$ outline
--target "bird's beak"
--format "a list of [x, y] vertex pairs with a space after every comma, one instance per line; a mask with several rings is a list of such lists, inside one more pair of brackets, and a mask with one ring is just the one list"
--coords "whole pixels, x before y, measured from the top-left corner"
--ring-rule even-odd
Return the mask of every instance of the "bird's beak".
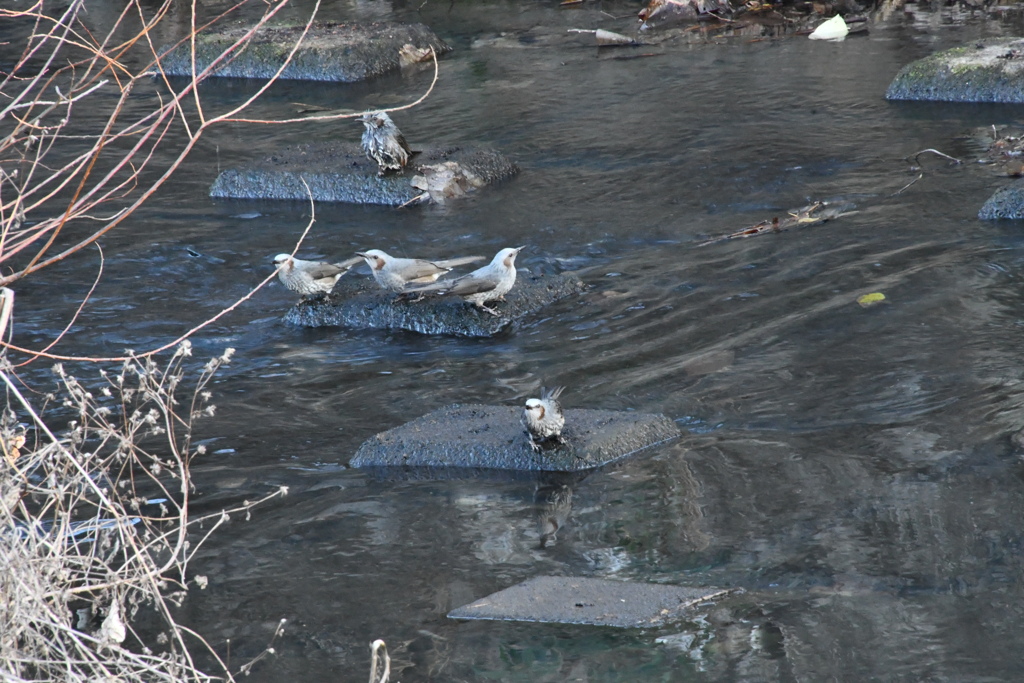
[[365, 259], [368, 258], [370, 258], [364, 253], [360, 252], [356, 252], [356, 255]]
[[519, 252], [527, 246], [525, 245], [515, 248], [515, 250], [517, 253]]

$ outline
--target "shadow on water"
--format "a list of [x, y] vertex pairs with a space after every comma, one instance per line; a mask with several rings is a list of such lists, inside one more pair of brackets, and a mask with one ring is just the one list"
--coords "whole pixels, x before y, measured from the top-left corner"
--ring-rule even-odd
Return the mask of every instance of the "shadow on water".
[[[1004, 680], [1019, 675], [1022, 615], [1021, 469], [1005, 437], [1024, 420], [1019, 359], [1024, 248], [1017, 224], [977, 221], [979, 205], [1001, 181], [974, 163], [954, 167], [923, 157], [924, 178], [899, 194], [919, 173], [906, 158], [930, 146], [966, 160], [977, 156], [977, 131], [1020, 119], [1015, 107], [888, 103], [881, 95], [900, 66], [933, 50], [1013, 28], [983, 17], [951, 24], [921, 7], [873, 25], [869, 36], [827, 45], [796, 38], [665, 43], [655, 57], [619, 61], [564, 36], [569, 27], [629, 29], [632, 19], [609, 21], [595, 8], [559, 13], [553, 3], [430, 3], [423, 5], [336, 1], [325, 8], [338, 16], [419, 18], [453, 44], [434, 95], [399, 119], [410, 141], [487, 142], [514, 157], [523, 173], [508, 183], [450, 206], [409, 209], [320, 205], [302, 256], [332, 258], [373, 247], [412, 257], [484, 252], [522, 243], [524, 269], [576, 269], [591, 288], [581, 298], [559, 302], [515, 332], [484, 341], [365, 331], [296, 329], [280, 322], [293, 297], [276, 284], [195, 338], [197, 359], [236, 346], [236, 360], [214, 384], [218, 416], [199, 425], [211, 453], [196, 464], [197, 511], [212, 510], [286, 484], [292, 494], [228, 525], [203, 548], [191, 569], [210, 578], [207, 590], [193, 590], [181, 609], [189, 624], [218, 644], [230, 638], [233, 662], [260, 651], [280, 617], [290, 620], [276, 656], [254, 669], [252, 680], [354, 680], [365, 672], [370, 640], [387, 639], [403, 681], [862, 680]], [[231, 303], [270, 272], [272, 255], [289, 249], [308, 221], [307, 204], [212, 201], [205, 195], [218, 170], [311, 136], [359, 137], [355, 123], [267, 127], [237, 124], [218, 130], [128, 229], [104, 239], [105, 275], [66, 347], [96, 355], [157, 346]], [[365, 438], [452, 402], [518, 404], [541, 385], [565, 384], [565, 406], [664, 412], [688, 432], [683, 439], [572, 482], [570, 505], [559, 482], [499, 477], [403, 478], [350, 470], [345, 465]], [[447, 611], [539, 574], [584, 575], [746, 589], [687, 623], [641, 632], [547, 625], [448, 621]], [[15, 342], [38, 347], [61, 329], [95, 278], [98, 257], [86, 254], [55, 266], [20, 288]], [[359, 109], [407, 102], [425, 90], [431, 74], [419, 72], [358, 85], [280, 83], [256, 109], [261, 116], [292, 116], [300, 105]], [[832, 222], [702, 247], [696, 245], [818, 200], [854, 202], [858, 212]], [[257, 85], [236, 80], [204, 86], [211, 103], [237, 102]], [[887, 303], [862, 309], [855, 299], [868, 292], [884, 292]], [[636, 3], [606, 3], [617, 17], [635, 13]], [[532, 40], [502, 39], [501, 31], [533, 34]]]

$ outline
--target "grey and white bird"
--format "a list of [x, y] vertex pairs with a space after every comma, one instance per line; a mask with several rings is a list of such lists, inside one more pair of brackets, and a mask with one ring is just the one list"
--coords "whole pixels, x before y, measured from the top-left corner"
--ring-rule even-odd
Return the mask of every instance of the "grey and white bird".
[[401, 171], [405, 168], [412, 153], [403, 135], [387, 113], [382, 111], [364, 114], [360, 120], [366, 126], [362, 136], [362, 148], [368, 159], [378, 164], [378, 176], [382, 176], [389, 170]]
[[304, 298], [308, 296], [330, 293], [339, 279], [361, 260], [357, 257], [335, 264], [294, 258], [288, 254], [278, 254], [274, 259], [280, 281], [290, 290], [302, 294]]
[[536, 452], [541, 451], [543, 442], [554, 441], [559, 444], [566, 443], [561, 434], [565, 421], [564, 414], [558, 399], [565, 387], [560, 386], [552, 389], [541, 388], [541, 399], [531, 398], [526, 401], [522, 419], [522, 423], [526, 430], [530, 440], [530, 446]]
[[460, 296], [480, 309], [498, 317], [501, 313], [485, 305], [491, 301], [503, 301], [505, 296], [514, 286], [517, 274], [515, 263], [516, 256], [524, 247], [505, 248], [498, 252], [489, 264], [463, 276], [447, 281], [438, 282], [410, 291], [437, 291], [442, 294], [451, 294]]
[[421, 284], [433, 283], [441, 276], [451, 271], [454, 267], [482, 260], [485, 257], [473, 256], [439, 260], [430, 260], [394, 257], [381, 250], [372, 249], [364, 252], [357, 252], [357, 256], [361, 257], [368, 265], [375, 280], [383, 289], [398, 293], [404, 293], [409, 283]]

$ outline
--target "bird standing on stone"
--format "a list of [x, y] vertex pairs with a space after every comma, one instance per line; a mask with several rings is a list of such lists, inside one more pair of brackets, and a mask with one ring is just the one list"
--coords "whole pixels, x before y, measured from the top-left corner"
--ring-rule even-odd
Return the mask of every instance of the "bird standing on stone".
[[516, 279], [515, 259], [523, 247], [505, 248], [498, 252], [489, 264], [463, 276], [447, 281], [440, 282], [407, 291], [437, 291], [442, 294], [451, 294], [460, 296], [480, 309], [495, 316], [500, 316], [499, 312], [484, 305], [491, 301], [504, 301], [504, 297], [514, 286]]
[[368, 159], [378, 164], [378, 176], [382, 176], [389, 170], [401, 171], [405, 168], [412, 153], [402, 133], [385, 111], [366, 113], [361, 119], [365, 127], [362, 137], [362, 148]]
[[339, 279], [354, 265], [361, 260], [357, 257], [336, 264], [298, 259], [286, 254], [279, 254], [274, 259], [280, 281], [290, 290], [302, 294], [304, 299], [309, 296], [330, 293]]
[[361, 257], [369, 266], [375, 280], [383, 289], [398, 293], [405, 293], [408, 283], [433, 283], [441, 276], [451, 271], [454, 267], [481, 260], [484, 257], [474, 256], [432, 261], [420, 259], [394, 257], [378, 249], [372, 249], [365, 252], [357, 252], [357, 256]]
[[542, 387], [540, 399], [530, 398], [526, 402], [522, 418], [522, 423], [526, 430], [530, 440], [530, 445], [534, 452], [539, 452], [544, 442], [552, 440], [559, 444], [564, 444], [566, 440], [560, 435], [565, 422], [562, 409], [558, 399], [565, 387], [560, 386], [550, 390]]

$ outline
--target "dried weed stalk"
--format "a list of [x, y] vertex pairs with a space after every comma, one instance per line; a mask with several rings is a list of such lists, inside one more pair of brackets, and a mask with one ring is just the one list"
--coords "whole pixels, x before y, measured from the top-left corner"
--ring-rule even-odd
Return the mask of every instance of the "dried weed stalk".
[[[288, 4], [288, 0], [238, 0], [203, 26], [195, 2], [127, 0], [115, 9], [107, 26], [92, 19], [85, 0], [30, 2], [21, 9], [0, 8], [0, 23], [22, 27], [25, 37], [12, 69], [0, 73], [0, 263], [11, 265], [0, 278], [4, 286], [81, 250], [127, 220], [176, 171], [207, 130], [247, 109], [276, 80], [276, 76], [243, 102], [220, 114], [208, 111], [197, 87], [218, 65], [233, 58], [261, 28]], [[262, 16], [208, 67], [181, 81], [172, 82], [162, 71], [155, 35], [160, 24], [184, 20], [189, 29], [179, 43], [194, 51], [197, 33], [232, 16], [246, 5], [262, 8]], [[138, 89], [149, 103], [139, 107]], [[78, 111], [89, 112], [84, 126]], [[320, 3], [316, 3], [308, 27]]]
[[[151, 358], [130, 358], [114, 373], [101, 370], [98, 388], [90, 388], [60, 365], [55, 366], [59, 389], [46, 397], [47, 413], [57, 413], [68, 423], [58, 436], [13, 382], [10, 364], [0, 356], [0, 379], [6, 385], [8, 400], [0, 426], [0, 565], [0, 679], [7, 681], [205, 681], [214, 678], [200, 671], [190, 649], [199, 644], [222, 669], [218, 677], [233, 679], [227, 667], [199, 635], [176, 623], [171, 610], [191, 590], [205, 588], [205, 577], [188, 575], [188, 563], [202, 543], [234, 512], [245, 511], [264, 500], [286, 493], [282, 490], [217, 515], [190, 518], [191, 460], [205, 450], [191, 441], [193, 420], [215, 413], [208, 386], [217, 370], [231, 359], [232, 349], [205, 364], [194, 387], [182, 388], [191, 346], [185, 341], [163, 367]], [[133, 618], [146, 614], [149, 637], [136, 631]]]

